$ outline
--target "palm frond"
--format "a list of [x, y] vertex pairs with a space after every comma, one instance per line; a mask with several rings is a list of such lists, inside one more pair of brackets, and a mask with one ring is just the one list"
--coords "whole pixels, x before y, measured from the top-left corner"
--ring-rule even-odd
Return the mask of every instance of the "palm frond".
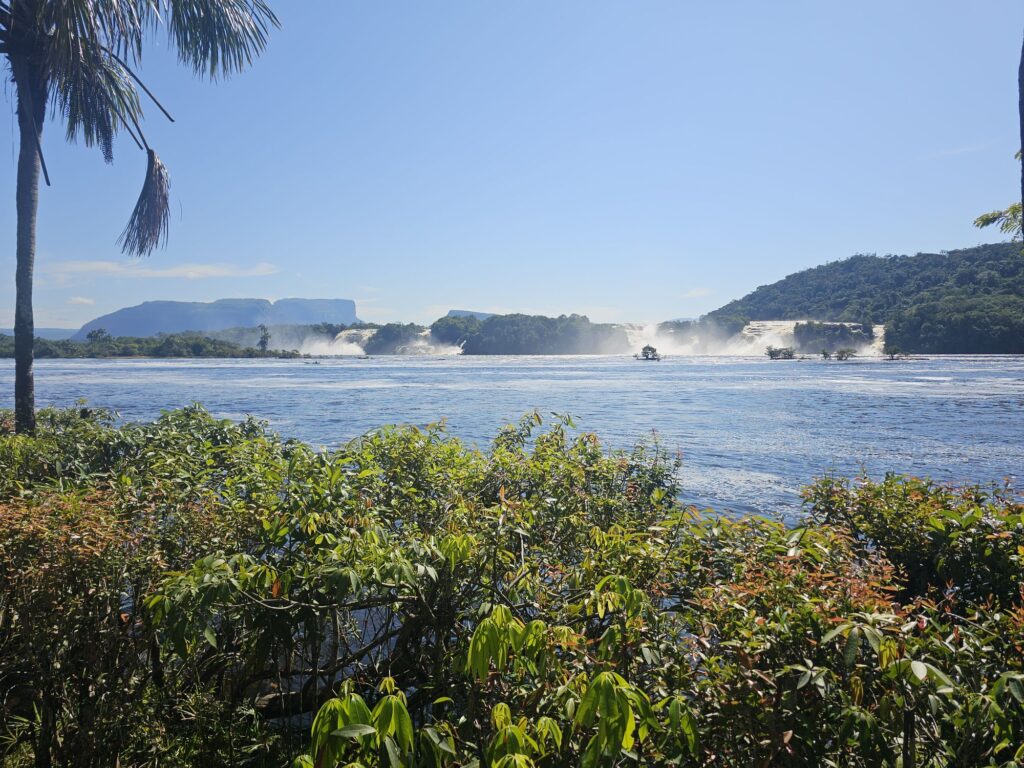
[[142, 108], [138, 87], [170, 118], [169, 114], [131, 68], [141, 60], [144, 35], [164, 25], [181, 61], [197, 72], [214, 78], [244, 69], [266, 46], [270, 29], [280, 25], [266, 0], [20, 0], [16, 3], [0, 0], [0, 6], [17, 24], [18, 45], [37, 62], [52, 110], [63, 118], [68, 140], [82, 138], [87, 145], [99, 147], [107, 161], [111, 161], [115, 136], [123, 129], [148, 152], [146, 179], [134, 211], [118, 242], [127, 254], [146, 255], [165, 242], [169, 220], [169, 178], [164, 164], [149, 146], [141, 130]]
[[245, 68], [266, 46], [270, 28], [279, 26], [278, 20], [265, 0], [161, 0], [167, 15], [162, 21], [167, 25], [171, 40], [178, 50], [179, 59], [198, 73], [205, 73], [212, 77], [231, 74]]
[[166, 168], [154, 150], [149, 149], [146, 177], [141, 193], [131, 217], [118, 241], [125, 253], [135, 256], [144, 256], [165, 243], [169, 222], [169, 178]]
[[988, 212], [976, 218], [974, 225], [979, 228], [998, 225], [1002, 233], [1011, 235], [1016, 240], [1022, 236], [1022, 204], [1018, 202], [1010, 205], [1007, 209]]
[[37, 4], [38, 28], [44, 31], [48, 39], [51, 59], [75, 59], [80, 42], [102, 44], [121, 55], [136, 58], [141, 55], [143, 37], [148, 20], [160, 0], [48, 0]]
[[96, 43], [82, 41], [73, 57], [54, 62], [51, 74], [51, 87], [55, 104], [64, 118], [67, 139], [74, 142], [80, 135], [87, 146], [99, 146], [107, 162], [111, 162], [113, 155], [113, 139], [122, 127], [134, 128], [141, 134], [138, 126], [142, 118], [142, 110], [137, 90], [129, 73], [116, 57]]

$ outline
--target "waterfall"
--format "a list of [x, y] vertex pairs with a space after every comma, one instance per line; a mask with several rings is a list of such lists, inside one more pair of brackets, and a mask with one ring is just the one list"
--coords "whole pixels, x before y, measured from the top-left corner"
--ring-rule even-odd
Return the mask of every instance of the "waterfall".
[[862, 354], [873, 356], [883, 356], [885, 343], [885, 325], [877, 324], [873, 326], [873, 343], [862, 351]]
[[366, 343], [376, 331], [375, 329], [352, 329], [341, 331], [332, 339], [328, 338], [310, 339], [304, 342], [300, 350], [304, 354], [327, 356], [350, 355], [363, 355]]
[[658, 324], [651, 323], [646, 325], [636, 324], [622, 324], [622, 327], [626, 334], [630, 348], [638, 350], [648, 344], [656, 344], [661, 343], [658, 333]]
[[645, 345], [653, 345], [663, 354], [678, 356], [705, 355], [762, 355], [767, 346], [789, 346], [793, 343], [792, 334], [795, 321], [756, 321], [748, 324], [739, 334], [729, 337], [708, 333], [709, 329], [696, 324], [680, 331], [663, 330], [658, 324], [626, 324], [622, 326], [626, 333], [631, 347], [638, 351]]
[[763, 355], [768, 346], [787, 347], [794, 345], [793, 331], [798, 321], [750, 321], [739, 334], [726, 341], [725, 351], [720, 354], [741, 355]]
[[[695, 324], [692, 328], [677, 332], [662, 330], [658, 324], [623, 324], [630, 346], [638, 352], [645, 345], [653, 345], [663, 354], [679, 356], [698, 355], [733, 356], [762, 356], [768, 346], [783, 347], [794, 346], [794, 327], [802, 320], [763, 320], [748, 322], [741, 332], [730, 337], [707, 335], [707, 329]], [[874, 337], [871, 344], [856, 350], [861, 356], [881, 356], [884, 345], [884, 325], [874, 325], [873, 329]]]
[[[300, 351], [305, 354], [324, 356], [355, 355], [364, 355], [367, 344], [378, 330], [371, 328], [369, 329], [351, 329], [342, 331], [332, 338], [309, 339], [303, 343]], [[425, 329], [409, 342], [396, 347], [395, 354], [406, 355], [456, 355], [462, 353], [461, 347], [435, 343], [429, 329]]]
[[[784, 347], [794, 346], [794, 329], [799, 320], [750, 321], [739, 333], [729, 337], [714, 332], [714, 327], [698, 322], [675, 331], [664, 329], [658, 324], [621, 324], [632, 350], [637, 352], [646, 345], [655, 346], [663, 355], [682, 356], [706, 355], [719, 356], [763, 356], [767, 346]], [[340, 332], [333, 338], [308, 338], [302, 344], [300, 350], [304, 354], [328, 356], [365, 354], [366, 345], [377, 329], [351, 329]], [[463, 352], [458, 346], [436, 343], [428, 329], [424, 329], [415, 337], [397, 347], [393, 353], [403, 355], [457, 355]], [[884, 325], [874, 325], [872, 342], [856, 351], [862, 356], [881, 356], [884, 345]]]
[[457, 355], [462, 354], [462, 349], [456, 345], [438, 344], [434, 342], [429, 329], [424, 329], [417, 338], [408, 344], [401, 347], [398, 351], [399, 354], [420, 355]]

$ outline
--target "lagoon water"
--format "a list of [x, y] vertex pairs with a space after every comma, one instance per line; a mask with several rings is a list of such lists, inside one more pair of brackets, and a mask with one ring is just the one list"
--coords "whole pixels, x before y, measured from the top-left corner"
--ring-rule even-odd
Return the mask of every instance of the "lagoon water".
[[[763, 513], [791, 518], [800, 513], [800, 486], [827, 472], [880, 476], [888, 471], [928, 476], [940, 481], [991, 483], [1024, 476], [1024, 357], [944, 357], [904, 361], [861, 359], [842, 363], [813, 360], [777, 362], [754, 358], [676, 357], [649, 364], [621, 357], [395, 357], [324, 359], [317, 366], [298, 360], [41, 360], [35, 364], [39, 405], [71, 405], [80, 399], [115, 410], [126, 420], [151, 420], [165, 410], [198, 401], [218, 416], [235, 419], [251, 414], [265, 420], [279, 433], [331, 448], [386, 423], [424, 424], [445, 419], [450, 433], [484, 448], [501, 426], [532, 410], [571, 414], [580, 429], [596, 432], [610, 447], [626, 448], [656, 432], [664, 447], [681, 452], [684, 499], [724, 511]], [[13, 361], [0, 362], [0, 407], [12, 407]]]

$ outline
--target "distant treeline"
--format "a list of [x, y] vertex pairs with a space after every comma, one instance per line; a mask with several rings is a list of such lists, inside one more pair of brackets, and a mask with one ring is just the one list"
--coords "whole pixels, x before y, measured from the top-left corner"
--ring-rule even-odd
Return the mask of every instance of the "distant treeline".
[[[282, 351], [262, 352], [256, 348], [243, 346], [226, 341], [214, 339], [193, 332], [173, 334], [163, 334], [151, 337], [113, 337], [103, 332], [93, 331], [86, 341], [35, 339], [35, 358], [100, 358], [123, 357], [190, 358], [256, 358], [265, 357], [292, 358], [301, 356], [297, 351]], [[0, 358], [10, 358], [14, 356], [14, 340], [12, 336], [0, 335]]]
[[624, 329], [617, 325], [591, 323], [587, 317], [575, 314], [555, 317], [519, 314], [491, 316], [482, 321], [474, 317], [444, 317], [434, 322], [430, 328], [432, 337], [440, 343], [461, 346], [465, 354], [479, 355], [522, 354], [555, 355], [560, 354], [616, 354], [630, 351], [629, 341]]
[[756, 291], [709, 314], [706, 319], [738, 317], [753, 320], [808, 319], [886, 325], [886, 345], [917, 353], [1024, 353], [1024, 254], [1020, 243], [998, 243], [945, 253], [882, 257], [861, 255], [802, 271]]

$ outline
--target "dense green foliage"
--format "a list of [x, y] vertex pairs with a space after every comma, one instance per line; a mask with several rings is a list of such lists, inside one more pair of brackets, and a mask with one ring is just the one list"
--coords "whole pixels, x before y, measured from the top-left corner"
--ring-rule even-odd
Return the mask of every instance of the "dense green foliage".
[[[296, 357], [300, 354], [295, 351], [261, 351], [257, 348], [238, 345], [228, 341], [213, 339], [198, 333], [163, 334], [151, 337], [113, 337], [107, 334], [93, 331], [85, 342], [66, 340], [50, 340], [37, 338], [35, 344], [35, 358], [106, 358], [111, 357], [214, 358]], [[0, 335], [0, 358], [14, 357], [14, 339], [10, 336]]]
[[810, 321], [805, 323], [798, 323], [794, 326], [793, 337], [797, 349], [804, 353], [826, 350], [830, 352], [845, 348], [857, 349], [871, 344], [874, 336], [872, 327], [857, 324], [823, 323]]
[[1024, 609], [1021, 596], [1024, 507], [1008, 492], [956, 491], [897, 477], [851, 484], [828, 478], [807, 489], [810, 519], [798, 529], [758, 518], [730, 520], [679, 506], [675, 460], [653, 445], [607, 454], [591, 434], [575, 434], [561, 420], [539, 434], [535, 416], [501, 433], [487, 453], [469, 449], [435, 429], [383, 429], [330, 454], [279, 439], [254, 422], [221, 422], [196, 408], [168, 413], [153, 424], [114, 428], [92, 411], [43, 412], [37, 437], [13, 437], [8, 414], [0, 414], [0, 745], [6, 765], [153, 766], [265, 765], [517, 766], [742, 765], [841, 766], [1018, 766], [1024, 758]]
[[[530, 354], [545, 355], [568, 354], [615, 354], [629, 351], [628, 338], [623, 328], [615, 325], [591, 323], [587, 317], [575, 314], [550, 317], [536, 315], [510, 314], [491, 316], [474, 326], [472, 318], [444, 318], [436, 323], [444, 337], [460, 339], [465, 354]], [[456, 333], [456, 328], [462, 329], [464, 333]]]
[[886, 325], [886, 340], [902, 349], [922, 353], [973, 354], [1024, 354], [1024, 295], [1001, 294], [969, 298], [958, 292], [943, 293], [937, 290], [908, 309], [897, 311]]
[[1012, 502], [1009, 492], [983, 493], [977, 488], [946, 488], [921, 480], [890, 475], [878, 483], [856, 483], [834, 478], [824, 478], [807, 491], [813, 519], [821, 523], [841, 526], [863, 541], [876, 545], [890, 562], [899, 568], [904, 578], [903, 598], [953, 589], [957, 598], [977, 603], [992, 600], [1008, 605], [1021, 598], [1024, 557], [1024, 505]]
[[773, 360], [791, 360], [796, 358], [796, 351], [791, 347], [781, 347], [768, 346], [765, 351], [766, 356]]
[[442, 343], [461, 347], [470, 338], [480, 333], [481, 320], [471, 315], [462, 315], [456, 316], [448, 315], [437, 320], [430, 326], [431, 334], [434, 339]]
[[957, 353], [1024, 353], [1024, 257], [1019, 243], [1001, 243], [938, 254], [878, 257], [862, 255], [803, 271], [758, 290], [711, 313], [709, 317], [740, 315], [753, 320], [798, 319], [886, 324], [886, 340], [908, 352]]
[[364, 345], [364, 351], [368, 354], [401, 354], [408, 351], [422, 340], [422, 335], [426, 328], [416, 324], [387, 323], [379, 327]]

